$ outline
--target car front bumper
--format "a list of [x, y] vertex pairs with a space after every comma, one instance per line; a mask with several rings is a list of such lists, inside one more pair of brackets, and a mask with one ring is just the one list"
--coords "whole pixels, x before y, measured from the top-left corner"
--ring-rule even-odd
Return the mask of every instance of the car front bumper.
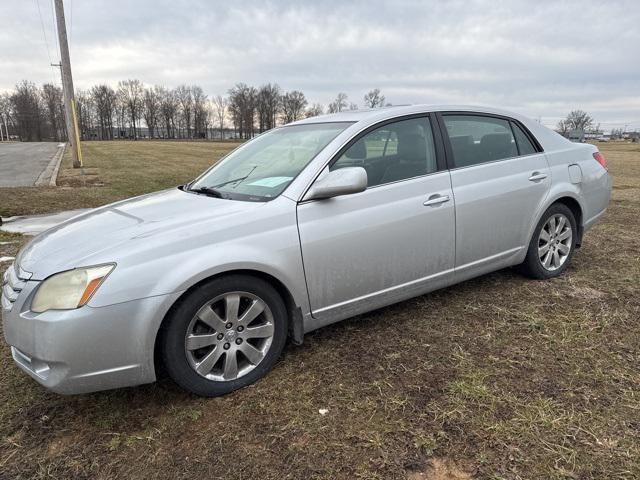
[[6, 342], [10, 345], [13, 358], [17, 365], [42, 385], [58, 393], [75, 394], [138, 385], [155, 381], [154, 348], [156, 334], [163, 318], [180, 293], [145, 298], [98, 308], [94, 308], [87, 305], [75, 310], [53, 310], [37, 314], [28, 309], [31, 297], [39, 282], [27, 281], [22, 283], [18, 296], [10, 303], [3, 292], [2, 305], [3, 330]]

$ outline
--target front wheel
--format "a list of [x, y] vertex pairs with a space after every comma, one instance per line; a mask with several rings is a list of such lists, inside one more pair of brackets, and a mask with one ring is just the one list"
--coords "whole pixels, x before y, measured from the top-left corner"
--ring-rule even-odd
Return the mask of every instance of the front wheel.
[[529, 277], [537, 279], [547, 279], [559, 276], [565, 271], [574, 253], [577, 236], [577, 230], [576, 221], [572, 211], [565, 205], [557, 203], [550, 207], [543, 215], [535, 229], [530, 243], [525, 260], [520, 266], [520, 270]]
[[163, 362], [170, 377], [184, 389], [201, 396], [219, 396], [251, 384], [266, 374], [275, 364], [285, 345], [287, 333], [287, 315], [285, 305], [277, 291], [269, 284], [261, 279], [242, 275], [231, 275], [217, 278], [195, 289], [172, 311], [165, 321], [160, 344]]

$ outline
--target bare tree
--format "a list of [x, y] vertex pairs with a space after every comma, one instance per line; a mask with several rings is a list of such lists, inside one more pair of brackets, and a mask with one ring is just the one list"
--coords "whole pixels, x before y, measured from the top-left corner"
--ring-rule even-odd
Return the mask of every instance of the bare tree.
[[34, 83], [24, 80], [17, 84], [15, 91], [10, 98], [17, 128], [18, 135], [22, 141], [38, 141], [42, 140], [43, 120], [43, 109], [41, 103], [41, 97], [37, 88]]
[[281, 99], [282, 107], [283, 123], [289, 123], [298, 120], [303, 116], [307, 103], [305, 95], [301, 91], [293, 90], [295, 91], [286, 92]]
[[42, 97], [46, 112], [46, 117], [49, 127], [49, 135], [56, 141], [61, 141], [64, 137], [64, 129], [65, 129], [62, 93], [62, 89], [52, 84], [44, 84], [42, 88]]
[[280, 104], [281, 92], [280, 87], [276, 84], [270, 84], [263, 85], [258, 91], [256, 100], [258, 117], [259, 133], [273, 128], [276, 126], [277, 117], [280, 111], [281, 103]]
[[346, 93], [341, 92], [337, 96], [335, 100], [329, 104], [328, 111], [330, 113], [336, 113], [341, 111], [347, 108], [348, 102], [347, 104], [348, 97]]
[[[193, 108], [193, 99], [191, 87], [185, 85], [181, 85], [176, 88], [175, 93], [177, 99], [180, 107], [180, 119], [186, 130], [186, 138], [191, 138], [191, 123]], [[179, 131], [178, 137], [182, 136]]]
[[571, 128], [569, 124], [566, 120], [560, 120], [557, 125], [556, 127], [556, 131], [562, 135], [566, 137]]
[[116, 93], [110, 86], [102, 84], [92, 87], [91, 92], [92, 100], [96, 110], [97, 119], [100, 129], [99, 138], [105, 140], [113, 140], [113, 127], [114, 129], [113, 117], [116, 110]]
[[155, 87], [155, 90], [159, 98], [160, 106], [160, 115], [163, 121], [166, 138], [175, 138], [176, 134], [175, 130], [176, 128], [176, 117], [178, 109], [178, 101], [174, 92], [164, 87]]
[[565, 120], [567, 123], [570, 130], [580, 130], [585, 131], [589, 128], [593, 126], [594, 122], [593, 118], [588, 114], [584, 111], [580, 110], [574, 110], [570, 112]]
[[208, 112], [206, 103], [207, 97], [200, 86], [192, 86], [191, 88], [193, 103], [194, 129], [194, 134], [195, 138], [206, 138], [206, 129], [208, 121]]
[[307, 110], [305, 114], [306, 118], [309, 118], [321, 115], [324, 113], [324, 109], [322, 105], [318, 103], [313, 103]]
[[95, 138], [95, 125], [96, 115], [95, 108], [90, 95], [88, 91], [76, 91], [76, 114], [80, 138], [83, 140]]
[[370, 108], [374, 108], [383, 107], [385, 103], [385, 97], [381, 93], [379, 88], [375, 88], [367, 93], [364, 97], [364, 101], [365, 107]]
[[11, 95], [8, 91], [0, 94], [0, 129], [2, 129], [2, 137], [9, 134], [7, 130], [10, 124], [13, 128], [13, 105], [11, 99]]
[[161, 101], [158, 91], [158, 87], [150, 88], [151, 87], [144, 89], [143, 101], [142, 116], [143, 116], [148, 129], [150, 138], [154, 138], [154, 135], [157, 131], [157, 126], [159, 122]]
[[243, 83], [239, 83], [229, 90], [229, 101], [228, 108], [231, 115], [234, 126], [240, 138], [251, 138], [254, 134], [254, 126], [257, 98], [257, 91], [254, 87], [250, 87]]
[[227, 111], [228, 102], [226, 98], [222, 97], [221, 95], [217, 95], [213, 100], [213, 108], [216, 119], [217, 117], [220, 134], [220, 139], [223, 139], [224, 125], [226, 115]]
[[139, 135], [139, 120], [141, 116], [144, 89], [142, 83], [136, 79], [122, 81], [118, 83], [118, 96], [122, 104], [127, 107], [130, 119], [131, 138], [137, 139]]

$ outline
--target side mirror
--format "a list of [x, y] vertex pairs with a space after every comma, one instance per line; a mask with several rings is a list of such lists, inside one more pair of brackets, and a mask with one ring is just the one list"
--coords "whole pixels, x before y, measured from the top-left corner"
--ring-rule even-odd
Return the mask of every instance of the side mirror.
[[303, 200], [324, 199], [361, 192], [366, 190], [368, 181], [366, 169], [360, 167], [347, 167], [332, 171], [325, 176], [314, 183], [303, 199]]

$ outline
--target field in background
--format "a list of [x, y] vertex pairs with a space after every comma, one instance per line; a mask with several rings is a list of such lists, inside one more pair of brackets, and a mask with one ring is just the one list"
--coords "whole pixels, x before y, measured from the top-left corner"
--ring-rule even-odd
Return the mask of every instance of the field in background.
[[[606, 155], [615, 185], [608, 215], [586, 237], [566, 275], [548, 282], [530, 281], [508, 269], [337, 324], [308, 335], [302, 347], [289, 346], [276, 369], [256, 385], [219, 399], [200, 399], [181, 392], [169, 382], [68, 398], [47, 392], [12, 365], [8, 346], [0, 346], [0, 478], [120, 478], [405, 479], [468, 478], [499, 478], [632, 479], [640, 476], [640, 145], [610, 143], [598, 145]], [[90, 205], [185, 182], [225, 151], [212, 144], [102, 143], [86, 143], [85, 154], [95, 179], [79, 179], [65, 168], [61, 180], [102, 186], [40, 191], [20, 188], [21, 193], [0, 189], [0, 208], [3, 215]], [[14, 255], [23, 237], [1, 235], [0, 255]]]
[[71, 165], [71, 155], [67, 148], [58, 178], [58, 188], [0, 188], [0, 216], [5, 217], [16, 215], [34, 214], [78, 208], [94, 207], [125, 198], [185, 183], [199, 174], [228, 152], [237, 147], [240, 143], [225, 142], [146, 141], [82, 142], [85, 167], [74, 170]]

